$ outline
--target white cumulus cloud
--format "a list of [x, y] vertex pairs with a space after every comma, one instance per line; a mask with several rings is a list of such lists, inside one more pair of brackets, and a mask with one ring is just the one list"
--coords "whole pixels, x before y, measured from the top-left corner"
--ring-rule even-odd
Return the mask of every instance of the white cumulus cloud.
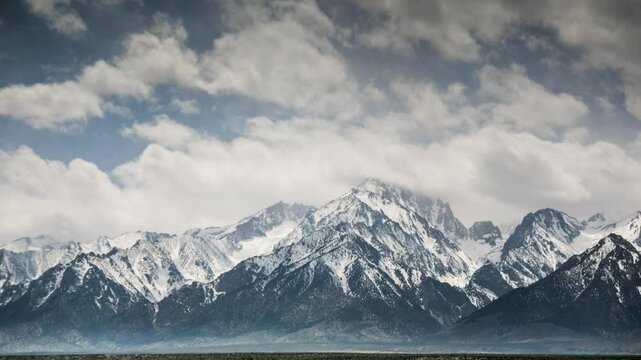
[[148, 142], [157, 143], [168, 148], [181, 148], [200, 138], [199, 134], [194, 130], [175, 121], [165, 115], [158, 115], [152, 121], [140, 123], [135, 123], [130, 127], [124, 128], [120, 131], [123, 136], [142, 140]]
[[51, 28], [64, 34], [69, 35], [74, 35], [84, 32], [87, 28], [86, 24], [83, 20], [70, 6], [71, 0], [26, 0], [30, 10], [34, 14], [43, 18]]
[[24, 121], [35, 129], [65, 129], [73, 125], [82, 124], [92, 117], [101, 117], [103, 113], [101, 97], [76, 82], [69, 81], [64, 83], [25, 85], [13, 85], [0, 89], [0, 114]]
[[257, 118], [250, 120], [246, 132], [235, 140], [225, 141], [204, 135], [196, 136], [194, 131], [161, 117], [149, 123], [139, 124], [124, 132], [151, 142], [138, 158], [122, 164], [107, 174], [88, 162], [78, 159], [67, 163], [45, 160], [25, 146], [14, 152], [0, 152], [0, 219], [4, 219], [0, 227], [0, 239], [43, 233], [89, 241], [99, 234], [110, 234], [139, 229], [179, 232], [191, 227], [219, 225], [228, 223], [279, 200], [319, 205], [339, 195], [366, 177], [374, 177], [399, 184], [432, 196], [439, 196], [452, 202], [454, 210], [467, 223], [492, 214], [492, 221], [516, 220], [532, 209], [550, 206], [567, 211], [580, 217], [598, 209], [608, 212], [636, 210], [641, 199], [641, 164], [618, 146], [606, 142], [582, 143], [544, 140], [527, 133], [515, 133], [491, 126], [472, 133], [456, 135], [442, 141], [409, 143], [397, 132], [312, 118], [294, 118], [285, 121]]

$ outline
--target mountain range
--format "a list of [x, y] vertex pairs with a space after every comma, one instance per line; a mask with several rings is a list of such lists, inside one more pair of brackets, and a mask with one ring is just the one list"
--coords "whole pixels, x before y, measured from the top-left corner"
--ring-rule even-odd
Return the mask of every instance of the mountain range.
[[490, 343], [504, 338], [548, 338], [553, 331], [574, 338], [635, 338], [641, 325], [641, 268], [639, 262], [641, 239], [641, 212], [613, 222], [598, 214], [582, 221], [555, 209], [543, 209], [527, 214], [510, 234], [485, 219], [467, 227], [456, 218], [448, 202], [414, 193], [404, 188], [370, 179], [321, 207], [278, 203], [228, 226], [188, 230], [179, 235], [139, 231], [112, 237], [99, 237], [93, 244], [58, 240], [45, 236], [17, 239], [0, 245], [0, 350], [11, 353], [57, 349], [64, 351], [92, 348], [148, 348], [170, 342], [190, 347], [226, 343], [367, 343], [430, 344], [435, 338], [445, 342]]

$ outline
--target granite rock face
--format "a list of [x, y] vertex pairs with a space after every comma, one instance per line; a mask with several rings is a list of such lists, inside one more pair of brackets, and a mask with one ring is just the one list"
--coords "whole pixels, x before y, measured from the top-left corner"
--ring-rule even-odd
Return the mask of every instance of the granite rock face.
[[502, 235], [500, 229], [490, 221], [477, 221], [470, 227], [468, 231], [470, 238], [476, 240], [485, 242], [491, 245], [496, 245], [496, 240], [502, 239]]

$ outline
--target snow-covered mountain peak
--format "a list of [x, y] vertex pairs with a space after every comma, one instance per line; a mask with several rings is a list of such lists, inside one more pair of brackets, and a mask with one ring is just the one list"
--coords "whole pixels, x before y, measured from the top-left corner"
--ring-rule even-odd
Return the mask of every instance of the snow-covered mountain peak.
[[258, 212], [249, 218], [261, 218], [264, 222], [272, 221], [272, 223], [274, 219], [289, 219], [287, 220], [295, 219], [299, 219], [303, 216], [308, 212], [314, 209], [313, 206], [296, 203], [287, 203], [280, 201]]
[[620, 247], [626, 250], [630, 250], [635, 251], [633, 246], [621, 236], [612, 233], [599, 240], [595, 245], [581, 253], [576, 255], [564, 265], [559, 268], [562, 272], [564, 268], [568, 268], [576, 265], [577, 261], [579, 263], [591, 264], [590, 267], [594, 268], [607, 256], [616, 248]]
[[393, 219], [397, 217], [398, 207], [409, 209], [418, 213], [434, 227], [440, 231], [451, 240], [465, 239], [468, 235], [467, 228], [457, 219], [453, 212], [449, 203], [440, 199], [435, 199], [409, 190], [403, 187], [386, 183], [373, 179], [368, 179], [343, 196], [344, 198], [352, 196], [359, 199], [374, 209], [382, 211], [389, 217]]
[[590, 296], [590, 292], [585, 291], [585, 287], [597, 285], [600, 293], [607, 287], [612, 288], [606, 292], [616, 293], [621, 303], [621, 283], [630, 280], [631, 273], [635, 273], [637, 278], [641, 271], [639, 267], [641, 256], [634, 246], [624, 238], [616, 234], [609, 234], [600, 240], [592, 247], [579, 254], [573, 256], [548, 277], [558, 281], [553, 281], [557, 287], [564, 287], [569, 299], [585, 295]]
[[614, 243], [621, 243], [621, 238], [631, 242], [638, 238], [634, 223], [635, 215], [610, 225], [595, 225], [601, 218], [595, 216], [592, 226], [580, 223], [572, 217], [559, 211], [551, 209], [543, 209], [526, 215], [510, 237], [506, 241], [501, 252], [501, 256], [491, 264], [482, 267], [473, 276], [468, 288], [471, 294], [477, 298], [476, 303], [486, 303], [509, 289], [526, 286], [548, 275], [571, 257], [592, 248], [606, 249]]
[[442, 232], [447, 238], [447, 233], [441, 230], [437, 224], [431, 222], [429, 217], [424, 216], [425, 207], [434, 203], [431, 198], [415, 194], [403, 188], [372, 179], [368, 179], [360, 185], [353, 188], [347, 193], [306, 215], [301, 223], [282, 245], [287, 245], [302, 238], [309, 233], [324, 226], [336, 226], [342, 223], [372, 225], [383, 218], [394, 222], [401, 226], [403, 230], [409, 234], [415, 234], [423, 230], [419, 229], [426, 226]]
[[159, 301], [172, 291], [192, 282], [208, 283], [243, 260], [270, 252], [275, 244], [291, 231], [311, 207], [295, 204], [278, 203], [228, 226], [189, 230], [180, 235], [173, 235], [139, 232], [129, 234], [121, 241], [125, 246], [132, 242], [132, 246], [117, 249], [106, 257], [95, 261], [107, 276], [122, 284], [133, 293], [141, 294], [153, 302]]
[[604, 252], [608, 252], [612, 251], [616, 247], [622, 247], [631, 251], [635, 251], [633, 246], [626, 239], [621, 236], [617, 234], [611, 233], [602, 239], [595, 245], [586, 252], [588, 253], [592, 253], [596, 251]]
[[48, 235], [40, 235], [33, 237], [23, 237], [0, 244], [0, 249], [3, 249], [17, 253], [21, 252], [57, 249], [67, 246], [73, 242], [56, 239]]
[[[180, 235], [140, 231], [129, 232], [113, 237], [101, 236], [91, 243], [68, 243], [57, 248], [43, 247], [33, 248], [40, 243], [30, 239], [21, 239], [10, 244], [17, 250], [29, 249], [28, 252], [19, 253], [0, 249], [0, 286], [26, 283], [39, 277], [47, 270], [59, 264], [66, 264], [82, 254], [108, 278], [120, 284], [131, 293], [155, 302], [160, 300], [173, 290], [194, 281], [206, 283], [212, 281], [220, 274], [230, 269], [239, 262], [250, 257], [267, 253], [300, 222], [303, 215], [313, 208], [298, 204], [289, 205], [281, 202], [267, 208], [232, 225], [189, 230]], [[42, 238], [40, 242], [53, 243], [48, 239]]]
[[[273, 230], [277, 227], [281, 227], [285, 223], [290, 224], [292, 229], [295, 225], [290, 223], [297, 223], [306, 214], [315, 208], [314, 207], [300, 204], [288, 204], [283, 202], [279, 202], [241, 220], [236, 224], [226, 227], [223, 231], [221, 236], [230, 241], [237, 242], [241, 242], [258, 237], [265, 237]], [[285, 230], [281, 229], [281, 232]]]
[[591, 246], [598, 240], [611, 233], [618, 234], [638, 248], [636, 249], [641, 249], [641, 211], [637, 211], [617, 221], [612, 222], [606, 221], [587, 222], [580, 237], [577, 240], [573, 246], [578, 252], [583, 250]]
[[210, 237], [218, 235], [222, 233], [226, 230], [228, 229], [228, 227], [224, 227], [215, 226], [211, 227], [201, 228], [192, 228], [185, 231], [182, 235], [185, 236], [210, 236]]
[[488, 260], [493, 262], [498, 261], [502, 247], [505, 242], [500, 229], [490, 221], [477, 221], [468, 229], [469, 237], [462, 239], [458, 239], [458, 243], [467, 255], [474, 259], [479, 267]]
[[390, 183], [386, 183], [376, 179], [367, 179], [357, 186], [353, 187], [350, 191], [343, 195], [342, 197], [356, 196], [360, 198], [363, 197], [369, 197], [373, 199], [378, 199], [381, 201], [391, 201], [399, 203], [403, 203], [418, 195], [403, 187]]
[[386, 183], [378, 179], [374, 178], [367, 178], [362, 182], [358, 185], [353, 188], [352, 187], [352, 191], [376, 192], [382, 192], [386, 191], [390, 188], [394, 188], [397, 187], [389, 183]]
[[323, 239], [334, 239], [341, 234], [357, 236], [387, 259], [400, 268], [413, 268], [427, 276], [458, 286], [463, 286], [474, 267], [474, 261], [465, 254], [454, 240], [449, 239], [444, 233], [425, 218], [420, 210], [433, 203], [431, 199], [412, 193], [405, 189], [373, 180], [369, 180], [359, 186], [352, 189], [346, 194], [307, 214], [298, 226], [278, 245], [279, 249], [298, 244], [295, 248], [305, 258], [322, 246], [311, 240], [317, 240], [322, 237], [310, 235], [330, 232]]
[[[641, 254], [624, 238], [615, 234], [609, 234], [581, 253], [571, 257], [554, 271], [526, 287], [509, 292], [473, 314], [462, 322], [462, 327], [482, 324], [486, 329], [498, 326], [509, 328], [511, 333], [516, 333], [533, 323], [540, 324], [550, 323], [556, 326], [548, 328], [552, 331], [558, 326], [581, 332], [606, 334], [610, 336], [620, 333], [628, 333], [638, 329], [641, 306], [639, 299], [641, 279]], [[528, 332], [528, 338], [532, 338], [532, 332]], [[545, 337], [552, 336], [546, 332]]]
[[56, 247], [50, 245], [40, 246], [36, 246], [32, 243], [28, 246], [23, 246], [30, 242], [18, 242], [21, 246], [10, 246], [4, 249], [0, 249], [0, 293], [4, 285], [19, 284], [28, 282], [38, 277], [50, 268], [58, 264], [70, 261], [83, 251], [82, 244], [73, 242], [66, 242]]
[[546, 208], [527, 215], [525, 221], [532, 221], [545, 226], [547, 228], [557, 231], [557, 230], [575, 234], [576, 229], [580, 227], [580, 222], [573, 217], [561, 211], [549, 208]]
[[121, 234], [112, 238], [107, 238], [108, 242], [112, 247], [122, 249], [127, 249], [135, 245], [139, 241], [144, 240], [152, 242], [158, 241], [161, 239], [172, 236], [171, 234], [164, 233], [160, 233], [141, 231], [137, 231], [133, 232], [129, 232]]
[[[527, 214], [505, 242], [500, 257], [495, 265], [490, 264], [479, 269], [482, 273], [474, 275], [473, 279], [476, 283], [470, 285], [483, 301], [490, 300], [501, 294], [495, 290], [505, 291], [506, 289], [526, 286], [544, 277], [553, 271], [576, 252], [571, 245], [575, 238], [581, 234], [582, 225], [579, 221], [564, 213], [553, 209], [546, 208]], [[492, 277], [499, 286], [489, 285], [492, 289], [488, 288], [488, 284], [480, 284], [479, 279], [486, 279]]]
[[490, 244], [495, 245], [497, 240], [501, 239], [502, 235], [500, 229], [493, 222], [489, 221], [476, 221], [469, 229], [469, 234], [471, 239], [476, 240], [482, 241]]
[[602, 215], [604, 214], [599, 212], [594, 214], [583, 221], [584, 226], [588, 227], [590, 226], [594, 226], [603, 225], [607, 221], [604, 215]]
[[506, 256], [511, 251], [528, 245], [527, 242], [536, 239], [552, 239], [560, 244], [561, 248], [568, 247], [576, 237], [580, 234], [583, 227], [581, 223], [571, 216], [555, 209], [546, 208], [526, 215], [522, 221], [516, 228], [511, 236], [507, 239], [501, 255]]
[[620, 235], [630, 241], [634, 241], [639, 237], [641, 228], [641, 211], [638, 211], [618, 221], [611, 223], [603, 225], [597, 228], [604, 231], [611, 231]]

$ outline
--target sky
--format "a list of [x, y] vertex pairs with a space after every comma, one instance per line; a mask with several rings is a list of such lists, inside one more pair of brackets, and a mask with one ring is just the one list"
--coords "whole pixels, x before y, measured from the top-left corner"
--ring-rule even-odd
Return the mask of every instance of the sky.
[[126, 231], [145, 230], [179, 233], [191, 228], [228, 224], [280, 200], [320, 206], [368, 178], [377, 178], [450, 203], [455, 214], [468, 226], [477, 220], [516, 222], [529, 212], [550, 206], [582, 219], [598, 211], [613, 219], [641, 209], [641, 5], [638, 1], [412, 1], [408, 0], [284, 1], [9, 0], [0, 6], [0, 241], [45, 234], [61, 239], [92, 241], [100, 235], [113, 236]]

